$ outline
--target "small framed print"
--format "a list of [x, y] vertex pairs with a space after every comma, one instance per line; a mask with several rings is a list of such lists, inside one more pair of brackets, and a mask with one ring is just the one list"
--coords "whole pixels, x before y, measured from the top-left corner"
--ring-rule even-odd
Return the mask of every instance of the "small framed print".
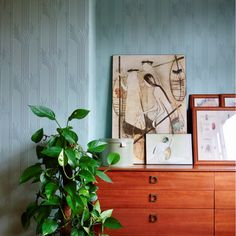
[[222, 107], [236, 107], [236, 94], [221, 94], [220, 97], [220, 103]]
[[192, 113], [193, 133], [193, 142], [194, 164], [235, 164], [236, 158], [236, 147], [235, 143], [236, 137], [236, 112], [235, 108], [225, 108], [221, 107], [217, 108], [208, 107], [208, 108], [199, 107], [193, 109]]
[[193, 163], [192, 158], [192, 149], [191, 134], [147, 134], [146, 137], [146, 163], [149, 164], [191, 164]]
[[220, 96], [217, 94], [194, 94], [190, 95], [190, 108], [199, 107], [219, 107], [220, 105]]

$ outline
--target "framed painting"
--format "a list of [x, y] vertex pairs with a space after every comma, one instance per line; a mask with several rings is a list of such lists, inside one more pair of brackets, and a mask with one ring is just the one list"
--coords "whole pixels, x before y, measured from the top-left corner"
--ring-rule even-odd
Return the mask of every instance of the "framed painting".
[[186, 86], [185, 59], [184, 55], [118, 55], [113, 57], [113, 63], [112, 112], [112, 138], [134, 138], [134, 164], [141, 164], [145, 163], [145, 135], [149, 133], [186, 133]]
[[193, 163], [192, 159], [192, 149], [191, 134], [147, 134], [146, 137], [146, 158], [147, 164], [191, 164]]
[[235, 108], [197, 108], [193, 109], [192, 120], [193, 118], [193, 140], [194, 162], [196, 164], [235, 164], [236, 158], [236, 147], [235, 143], [236, 137], [236, 112]]
[[217, 94], [194, 94], [190, 95], [190, 108], [199, 107], [219, 107], [220, 105], [220, 96]]
[[236, 107], [236, 94], [221, 94], [220, 97], [220, 102], [222, 107]]

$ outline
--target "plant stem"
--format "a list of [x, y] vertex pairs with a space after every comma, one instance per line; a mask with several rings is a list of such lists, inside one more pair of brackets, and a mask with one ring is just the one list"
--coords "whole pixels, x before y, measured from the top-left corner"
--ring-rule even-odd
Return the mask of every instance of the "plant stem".
[[58, 121], [55, 119], [55, 121], [59, 127], [60, 129], [61, 127]]

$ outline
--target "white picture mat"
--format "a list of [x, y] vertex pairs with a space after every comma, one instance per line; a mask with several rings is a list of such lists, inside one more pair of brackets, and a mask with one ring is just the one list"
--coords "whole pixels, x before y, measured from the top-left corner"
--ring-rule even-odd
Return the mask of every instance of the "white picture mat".
[[230, 160], [236, 160], [236, 147], [235, 143], [236, 137], [236, 111], [197, 111], [197, 136], [198, 160], [202, 160], [206, 161], [211, 160], [211, 161]]
[[194, 98], [194, 107], [218, 107], [219, 105], [219, 98]]
[[[147, 164], [192, 164], [192, 147], [191, 134], [147, 134], [146, 137], [146, 160]], [[168, 138], [168, 142], [163, 142], [163, 139], [165, 139]]]
[[234, 97], [226, 97], [224, 98], [225, 106], [226, 107], [236, 107], [236, 98]]

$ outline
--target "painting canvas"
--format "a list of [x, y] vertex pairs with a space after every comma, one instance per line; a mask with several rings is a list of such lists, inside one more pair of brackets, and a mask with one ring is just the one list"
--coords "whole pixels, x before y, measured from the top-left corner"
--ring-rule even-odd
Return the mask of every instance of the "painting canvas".
[[147, 160], [147, 164], [192, 164], [192, 148], [191, 135], [189, 134], [147, 134], [146, 139], [146, 150], [147, 154], [146, 156]]
[[187, 129], [186, 120], [186, 86], [185, 59], [184, 55], [118, 55], [113, 57], [113, 75], [112, 107], [113, 105], [112, 114], [113, 123], [112, 128], [112, 138], [134, 138], [134, 164], [141, 164], [145, 162], [145, 135], [152, 133], [186, 133]]

